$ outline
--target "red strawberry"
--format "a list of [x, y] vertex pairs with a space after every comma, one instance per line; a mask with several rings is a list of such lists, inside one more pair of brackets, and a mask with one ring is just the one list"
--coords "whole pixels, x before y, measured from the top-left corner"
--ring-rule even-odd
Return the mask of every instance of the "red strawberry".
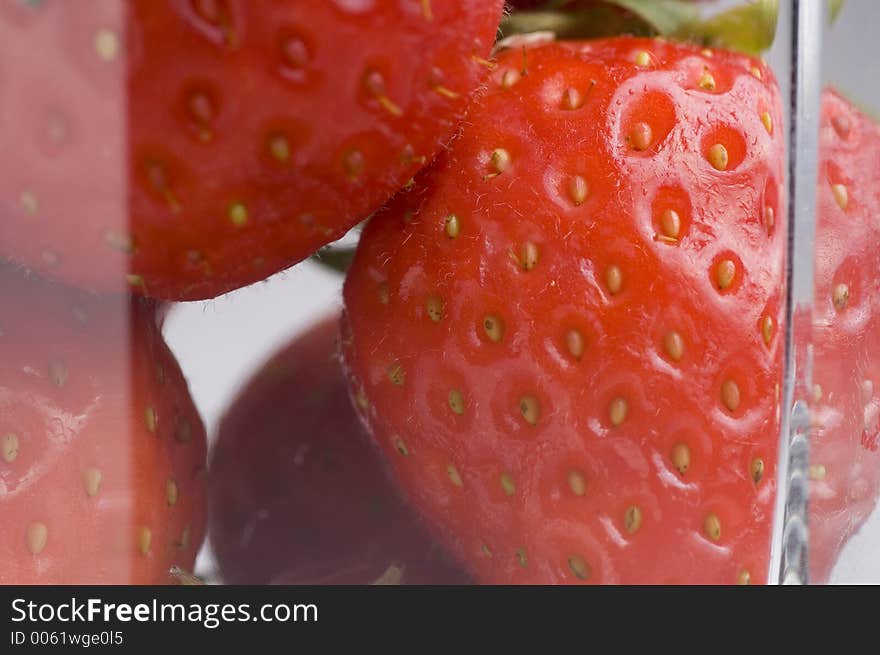
[[4, 311], [0, 320], [0, 517], [0, 584], [169, 584], [168, 569], [174, 564], [191, 570], [205, 530], [205, 433], [178, 366], [162, 339], [150, 309], [123, 298], [97, 301], [33, 279], [22, 278], [8, 267], [0, 267]]
[[460, 140], [366, 227], [345, 287], [346, 322], [345, 357], [365, 420], [409, 496], [452, 550], [484, 583], [728, 583], [767, 580], [779, 429], [783, 342], [778, 325], [783, 311], [783, 141], [779, 92], [769, 68], [749, 57], [655, 40], [616, 38], [515, 48], [501, 54], [488, 93], [474, 104]]
[[210, 538], [226, 583], [336, 584], [364, 584], [373, 582], [391, 568], [391, 576], [402, 571], [405, 583], [446, 584], [467, 582], [465, 575], [449, 563], [401, 499], [387, 477], [384, 464], [367, 439], [350, 404], [336, 351], [338, 318], [318, 324], [273, 357], [247, 385], [229, 409], [220, 426], [218, 440], [212, 454], [210, 492], [211, 509]]
[[880, 127], [835, 92], [827, 90], [823, 97], [820, 154], [819, 218], [817, 227], [816, 298], [814, 313], [814, 430], [811, 446], [811, 493], [809, 499], [811, 542], [811, 577], [814, 582], [825, 582], [842, 547], [873, 511], [880, 493], [880, 358], [880, 295], [876, 286], [880, 268], [880, 189], [875, 179], [880, 157]]
[[[452, 135], [473, 91], [488, 70], [485, 62], [501, 13], [503, 0], [244, 1], [240, 0], [116, 0], [85, 3], [51, 2], [0, 10], [0, 53], [4, 62], [0, 103], [0, 151], [16, 153], [0, 170], [0, 252], [42, 273], [94, 290], [124, 288], [125, 280], [150, 296], [175, 299], [204, 299], [264, 278], [299, 261], [369, 215], [412, 177]], [[41, 44], [39, 57], [32, 56], [35, 43]]]

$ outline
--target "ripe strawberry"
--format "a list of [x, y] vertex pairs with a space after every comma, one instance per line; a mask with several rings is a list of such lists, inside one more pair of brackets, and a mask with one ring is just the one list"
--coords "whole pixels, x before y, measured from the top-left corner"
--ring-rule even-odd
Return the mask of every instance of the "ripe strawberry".
[[[264, 278], [301, 260], [372, 213], [411, 178], [452, 135], [472, 93], [487, 72], [486, 60], [499, 21], [504, 0], [374, 0], [368, 3], [337, 0], [254, 1], [230, 0], [116, 0], [85, 3], [50, 2], [0, 9], [0, 54], [5, 63], [0, 98], [0, 151], [17, 153], [0, 170], [0, 252], [35, 270], [92, 290], [125, 288], [126, 281], [150, 296], [173, 299], [204, 299]], [[34, 43], [41, 44], [40, 57], [33, 57]]]
[[811, 492], [809, 498], [811, 541], [811, 580], [825, 582], [842, 547], [875, 508], [880, 488], [880, 397], [875, 386], [880, 384], [880, 296], [876, 287], [880, 268], [880, 192], [875, 178], [880, 155], [880, 128], [837, 93], [828, 89], [823, 96], [820, 141], [820, 175], [816, 262], [816, 300], [814, 310], [814, 429], [811, 445]]
[[0, 514], [4, 519], [0, 537], [0, 584], [169, 584], [168, 569], [174, 564], [191, 569], [204, 532], [206, 496], [204, 487], [205, 435], [179, 367], [160, 336], [150, 308], [123, 298], [96, 300], [26, 277], [4, 265], [0, 270], [4, 312], [0, 320]]
[[363, 418], [409, 496], [452, 550], [483, 583], [725, 583], [766, 581], [775, 487], [783, 345], [779, 324], [783, 309], [783, 142], [779, 93], [771, 71], [759, 61], [724, 51], [706, 51], [661, 40], [617, 39], [524, 46], [501, 53], [488, 93], [472, 105], [462, 137], [365, 229], [345, 287], [345, 359]]
[[338, 318], [321, 322], [274, 356], [247, 385], [229, 409], [220, 426], [218, 440], [212, 454], [210, 490], [210, 536], [224, 580], [229, 583], [332, 584], [366, 584], [377, 580], [388, 570], [402, 572], [404, 583], [447, 584], [467, 582], [465, 575], [451, 564], [426, 534], [416, 517], [403, 503], [388, 478], [382, 461], [369, 442], [350, 403], [336, 352]]

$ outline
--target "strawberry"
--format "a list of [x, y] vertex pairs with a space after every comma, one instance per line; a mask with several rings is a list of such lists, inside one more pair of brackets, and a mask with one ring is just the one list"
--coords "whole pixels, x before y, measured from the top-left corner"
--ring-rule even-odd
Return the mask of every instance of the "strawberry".
[[880, 127], [837, 93], [830, 89], [823, 94], [820, 140], [820, 174], [816, 258], [816, 288], [813, 337], [814, 353], [814, 427], [811, 444], [810, 489], [809, 504], [811, 540], [810, 565], [812, 582], [825, 582], [843, 545], [873, 511], [880, 493], [880, 395], [880, 298], [877, 287], [880, 257], [876, 244], [880, 241], [880, 194], [875, 177], [880, 155]]
[[[368, 3], [337, 0], [242, 1], [238, 0], [136, 0], [126, 3], [102, 1], [89, 3], [47, 2], [0, 9], [0, 53], [4, 62], [0, 106], [0, 151], [17, 153], [0, 170], [0, 253], [42, 273], [96, 291], [125, 288], [126, 283], [153, 297], [190, 300], [211, 297], [266, 277], [301, 260], [372, 213], [411, 178], [453, 134], [472, 93], [487, 73], [487, 57], [500, 17], [504, 0], [374, 0]], [[39, 57], [33, 57], [34, 43], [42, 44]]]
[[500, 53], [489, 90], [471, 108], [463, 135], [367, 226], [345, 284], [344, 354], [353, 395], [371, 434], [393, 467], [399, 483], [445, 544], [484, 583], [729, 583], [766, 581], [775, 492], [784, 338], [780, 325], [784, 308], [784, 150], [779, 92], [770, 69], [752, 57], [655, 40], [620, 37], [605, 40], [524, 45]]
[[168, 570], [172, 564], [191, 569], [202, 539], [206, 511], [204, 430], [178, 365], [161, 338], [151, 308], [121, 297], [100, 301], [27, 277], [2, 265], [0, 273], [4, 312], [0, 318], [0, 512], [4, 523], [0, 535], [0, 584], [169, 584]]
[[348, 399], [346, 385], [336, 352], [338, 316], [317, 324], [271, 358], [244, 388], [223, 418], [211, 459], [209, 535], [225, 582], [239, 584], [367, 584], [383, 577], [386, 572], [396, 581], [417, 584], [450, 584], [468, 581], [429, 538], [415, 515], [405, 506], [387, 476], [383, 462], [369, 442]]

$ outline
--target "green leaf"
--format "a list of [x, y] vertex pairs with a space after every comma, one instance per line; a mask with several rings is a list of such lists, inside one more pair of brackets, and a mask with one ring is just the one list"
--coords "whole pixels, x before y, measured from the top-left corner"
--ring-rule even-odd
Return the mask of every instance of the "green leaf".
[[[753, 55], [759, 54], [770, 47], [775, 37], [778, 13], [778, 0], [741, 0], [742, 4], [702, 21], [699, 4], [689, 0], [550, 0], [541, 11], [512, 12], [504, 21], [501, 30], [503, 36], [541, 31], [553, 32], [559, 39], [590, 38], [627, 34], [639, 36], [663, 36], [692, 41], [705, 45], [727, 48]], [[843, 0], [829, 0], [836, 4]]]
[[350, 266], [355, 254], [356, 247], [334, 246], [328, 246], [320, 250], [313, 255], [312, 260], [325, 267], [338, 273], [345, 274]]
[[515, 12], [507, 16], [501, 25], [500, 34], [504, 37], [535, 32], [553, 32], [559, 39], [585, 39], [628, 34], [639, 36], [654, 36], [659, 33], [648, 23], [641, 18], [620, 10], [609, 3], [597, 2], [587, 8], [563, 12], [548, 10], [526, 11]]
[[844, 4], [844, 0], [829, 0], [828, 4], [829, 6], [829, 24], [833, 24], [836, 20]]
[[698, 21], [699, 15], [699, 9], [693, 3], [680, 0], [607, 0], [612, 4], [625, 9], [639, 17], [648, 24], [659, 34], [665, 36], [672, 36]]
[[772, 45], [776, 32], [778, 13], [778, 0], [752, 0], [747, 4], [733, 8], [710, 18], [696, 25], [687, 27], [677, 35], [699, 40], [709, 46], [731, 49], [757, 56]]

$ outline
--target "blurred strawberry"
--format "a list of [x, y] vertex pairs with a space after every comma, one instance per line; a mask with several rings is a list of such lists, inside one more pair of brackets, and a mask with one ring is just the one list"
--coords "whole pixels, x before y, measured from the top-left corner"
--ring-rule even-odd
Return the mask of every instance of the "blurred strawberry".
[[880, 294], [877, 287], [880, 270], [880, 186], [875, 179], [880, 163], [880, 127], [832, 89], [823, 94], [820, 142], [820, 176], [816, 255], [816, 299], [814, 311], [814, 430], [811, 446], [810, 481], [811, 581], [825, 582], [843, 546], [875, 509], [880, 488]]
[[0, 253], [46, 275], [95, 291], [131, 288], [155, 297], [187, 300], [211, 297], [264, 278], [299, 261], [370, 215], [413, 176], [453, 136], [471, 95], [488, 72], [488, 55], [501, 14], [503, 0], [373, 0], [369, 3], [320, 0], [100, 0], [78, 3], [50, 0], [38, 3], [3, 3], [0, 16], [0, 151], [14, 154], [0, 168]]
[[336, 353], [337, 317], [319, 323], [272, 358], [243, 389], [225, 415], [211, 459], [210, 502], [210, 535], [224, 581], [239, 584], [367, 584], [383, 578], [410, 584], [461, 584], [468, 580], [431, 541], [417, 519], [403, 503], [385, 473], [383, 463], [367, 439], [350, 404]]
[[180, 370], [158, 331], [152, 307], [120, 297], [101, 301], [24, 276], [7, 266], [0, 266], [0, 297], [4, 308], [0, 322], [0, 517], [0, 584], [169, 584], [168, 570], [173, 564], [191, 570], [203, 537], [206, 510], [205, 483], [205, 433]]

